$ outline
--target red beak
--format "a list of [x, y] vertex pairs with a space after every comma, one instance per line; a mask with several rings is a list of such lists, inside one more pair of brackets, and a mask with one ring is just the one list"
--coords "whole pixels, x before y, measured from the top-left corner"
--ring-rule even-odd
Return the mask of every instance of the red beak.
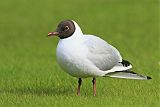
[[49, 31], [48, 36], [58, 36], [59, 34], [59, 32], [50, 32]]

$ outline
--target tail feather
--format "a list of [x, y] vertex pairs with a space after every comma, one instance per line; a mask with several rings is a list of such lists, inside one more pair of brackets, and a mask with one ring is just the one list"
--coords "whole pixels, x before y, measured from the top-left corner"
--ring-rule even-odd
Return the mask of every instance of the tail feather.
[[122, 78], [129, 79], [133, 79], [146, 80], [151, 79], [151, 77], [141, 75], [136, 73], [132, 71], [126, 70], [122, 71], [118, 71], [107, 73], [105, 76], [117, 78]]
[[151, 77], [146, 76], [138, 74], [132, 71], [129, 70], [132, 68], [132, 65], [130, 64], [131, 63], [125, 60], [121, 60], [123, 61], [119, 63], [111, 69], [105, 72], [107, 73], [103, 76], [105, 76], [117, 78], [133, 79], [146, 80], [151, 79]]

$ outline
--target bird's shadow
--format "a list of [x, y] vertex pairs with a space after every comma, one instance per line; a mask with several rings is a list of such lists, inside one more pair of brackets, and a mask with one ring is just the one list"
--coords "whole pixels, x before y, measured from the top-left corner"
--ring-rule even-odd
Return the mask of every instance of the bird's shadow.
[[74, 90], [69, 87], [31, 87], [33, 88], [29, 87], [24, 87], [22, 88], [8, 88], [0, 89], [0, 93], [9, 93], [19, 95], [24, 95], [22, 94], [27, 95], [27, 94], [30, 95], [36, 95], [40, 96], [45, 95], [49, 96], [62, 95], [70, 95], [74, 93]]

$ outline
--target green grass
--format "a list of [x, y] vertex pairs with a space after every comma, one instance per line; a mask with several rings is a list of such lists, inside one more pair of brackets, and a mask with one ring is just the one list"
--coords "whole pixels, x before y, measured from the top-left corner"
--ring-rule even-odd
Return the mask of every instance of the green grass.
[[[160, 76], [159, 72], [160, 62], [159, 33], [158, 28], [159, 24], [158, 9], [158, 0], [82, 0], [67, 1], [53, 0], [41, 0], [37, 1], [29, 0], [3, 0], [0, 4], [0, 107], [13, 107], [11, 106], [20, 107], [49, 107], [47, 106], [56, 107], [78, 107], [76, 106], [85, 107], [131, 107], [158, 107], [160, 95]], [[85, 79], [83, 81], [81, 97], [76, 96], [77, 79], [70, 76], [61, 69], [56, 62], [55, 52], [56, 46], [58, 42], [58, 38], [46, 38], [47, 33], [54, 30], [59, 22], [64, 19], [73, 19], [79, 23], [84, 33], [93, 34], [97, 35], [118, 48], [124, 58], [129, 60], [133, 65], [133, 71], [150, 76], [154, 79], [147, 81], [129, 80], [110, 78], [97, 78], [97, 97], [92, 97], [92, 87], [91, 78]]]

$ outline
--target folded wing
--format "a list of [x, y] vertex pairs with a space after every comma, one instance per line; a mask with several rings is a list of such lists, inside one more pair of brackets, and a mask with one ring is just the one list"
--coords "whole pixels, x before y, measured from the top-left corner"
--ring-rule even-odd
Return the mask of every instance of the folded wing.
[[106, 42], [100, 38], [92, 35], [85, 35], [85, 43], [84, 41], [85, 47], [86, 45], [89, 51], [88, 55], [87, 56], [88, 59], [101, 70], [105, 71], [110, 69], [112, 68], [120, 62], [122, 62], [122, 58], [120, 54], [117, 49]]

